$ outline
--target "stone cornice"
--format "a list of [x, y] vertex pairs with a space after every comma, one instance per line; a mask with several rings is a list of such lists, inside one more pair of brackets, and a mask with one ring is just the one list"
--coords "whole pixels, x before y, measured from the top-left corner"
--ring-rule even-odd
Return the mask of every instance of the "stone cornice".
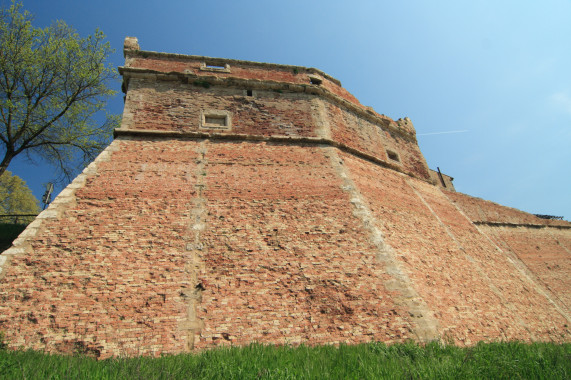
[[388, 168], [431, 184], [433, 183], [425, 178], [418, 176], [411, 172], [406, 171], [400, 166], [389, 163], [374, 156], [331, 139], [316, 137], [286, 136], [274, 135], [270, 136], [246, 134], [219, 133], [213, 132], [185, 132], [171, 131], [122, 129], [114, 129], [114, 137], [154, 138], [159, 139], [166, 139], [170, 138], [179, 139], [204, 139], [234, 141], [253, 141], [311, 145], [321, 145], [332, 146], [358, 157], [383, 167]]

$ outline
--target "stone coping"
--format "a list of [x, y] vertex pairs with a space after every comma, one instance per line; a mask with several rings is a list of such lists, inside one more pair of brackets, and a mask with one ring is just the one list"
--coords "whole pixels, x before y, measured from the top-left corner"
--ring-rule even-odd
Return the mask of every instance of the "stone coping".
[[498, 222], [486, 221], [471, 221], [476, 225], [482, 225], [494, 227], [513, 227], [511, 228], [523, 227], [539, 229], [544, 228], [569, 229], [571, 229], [571, 225], [549, 224], [543, 224], [521, 223]]
[[337, 79], [326, 73], [316, 68], [302, 66], [282, 64], [268, 63], [252, 61], [234, 59], [182, 54], [128, 49], [125, 52], [125, 58], [134, 58], [138, 57], [143, 58], [157, 58], [161, 59], [185, 61], [200, 62], [207, 61], [213, 64], [226, 64], [244, 67], [256, 67], [266, 69], [276, 69], [290, 72], [295, 69], [301, 72], [304, 71], [308, 73], [318, 74], [342, 88], [341, 82]]

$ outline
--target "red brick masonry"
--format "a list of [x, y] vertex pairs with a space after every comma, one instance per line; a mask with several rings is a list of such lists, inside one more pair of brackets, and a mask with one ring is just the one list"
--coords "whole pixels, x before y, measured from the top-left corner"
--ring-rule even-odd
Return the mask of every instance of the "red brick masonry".
[[[130, 45], [126, 50], [126, 66], [122, 69], [127, 93], [123, 123], [113, 142], [0, 257], [0, 326], [10, 346], [61, 352], [84, 352], [100, 358], [116, 355], [160, 355], [229, 344], [265, 343], [284, 344], [452, 339], [462, 345], [484, 340], [570, 341], [571, 223], [542, 220], [523, 212], [434, 186], [409, 119], [394, 121], [359, 104], [336, 80], [316, 69], [140, 51]], [[228, 128], [204, 128], [202, 114], [221, 110], [231, 116]]]

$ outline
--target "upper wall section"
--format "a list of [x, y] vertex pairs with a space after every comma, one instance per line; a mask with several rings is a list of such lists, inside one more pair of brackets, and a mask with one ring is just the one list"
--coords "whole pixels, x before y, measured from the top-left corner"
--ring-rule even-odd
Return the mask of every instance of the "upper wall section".
[[415, 129], [408, 118], [395, 121], [360, 104], [356, 98], [343, 88], [338, 80], [314, 68], [205, 57], [141, 51], [135, 38], [128, 37], [125, 41], [125, 66], [118, 68], [123, 77], [123, 89], [126, 94], [126, 101], [122, 124], [115, 134], [176, 134], [188, 137], [205, 135], [214, 138], [273, 139], [332, 145], [395, 170], [432, 182], [426, 162], [418, 146]]

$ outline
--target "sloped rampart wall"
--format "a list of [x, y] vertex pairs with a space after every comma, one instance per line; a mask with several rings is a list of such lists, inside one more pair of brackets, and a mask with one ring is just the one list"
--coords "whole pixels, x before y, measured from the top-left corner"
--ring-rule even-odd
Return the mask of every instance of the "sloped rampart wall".
[[[5, 332], [9, 346], [64, 352], [84, 352], [100, 358], [116, 355], [155, 355], [252, 342], [286, 344], [451, 339], [460, 344], [473, 344], [481, 340], [570, 341], [571, 224], [564, 221], [545, 221], [523, 212], [434, 186], [409, 119], [394, 121], [360, 105], [336, 80], [315, 69], [143, 52], [127, 52], [127, 64], [123, 71], [127, 93], [123, 123], [113, 143], [38, 217], [0, 258], [0, 330]], [[222, 128], [205, 126], [204, 114], [225, 116]]]

